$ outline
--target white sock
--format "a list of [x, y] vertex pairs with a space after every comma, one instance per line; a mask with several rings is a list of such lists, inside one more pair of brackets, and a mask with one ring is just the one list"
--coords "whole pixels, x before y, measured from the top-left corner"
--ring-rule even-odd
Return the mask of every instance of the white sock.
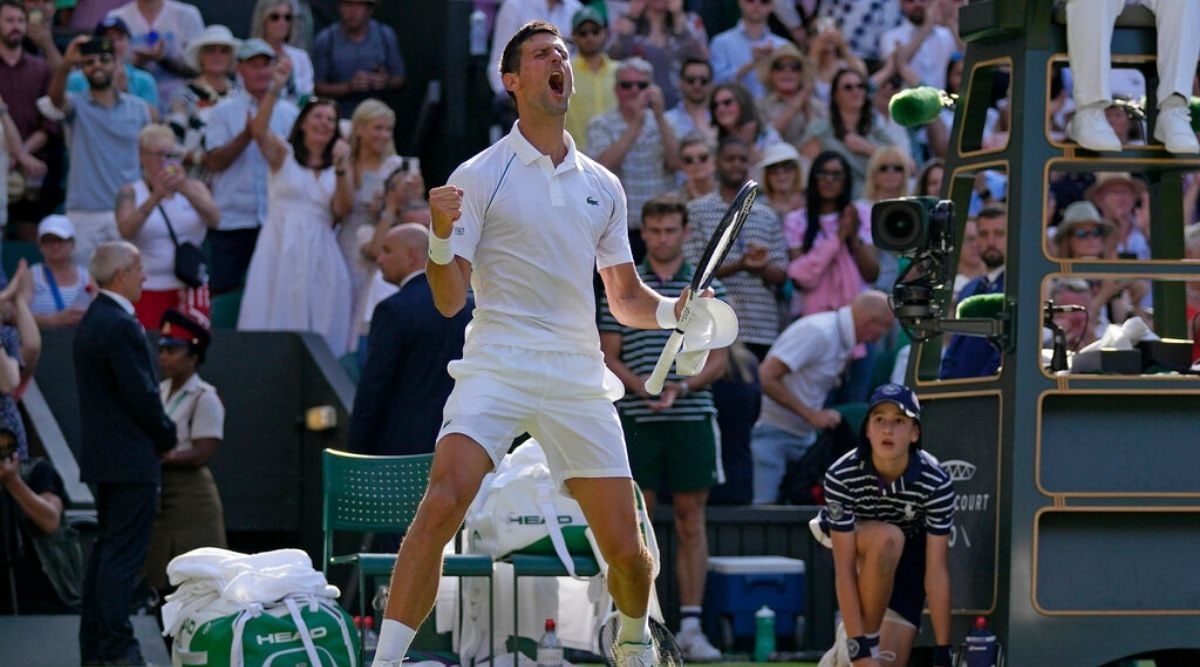
[[400, 665], [417, 631], [393, 619], [384, 619], [381, 626], [373, 667], [391, 667]]
[[692, 631], [698, 631], [701, 629], [700, 618], [697, 616], [687, 616], [680, 619], [680, 632], [682, 633]]
[[627, 616], [623, 613], [619, 613], [620, 619], [620, 624], [617, 639], [617, 643], [633, 643], [646, 644], [651, 641], [650, 636], [648, 620], [648, 616], [643, 616], [639, 618], [634, 618]]

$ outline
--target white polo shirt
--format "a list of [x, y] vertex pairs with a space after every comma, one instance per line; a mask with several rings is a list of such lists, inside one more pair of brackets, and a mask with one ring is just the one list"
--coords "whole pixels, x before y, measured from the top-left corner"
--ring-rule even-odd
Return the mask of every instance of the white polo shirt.
[[476, 306], [466, 339], [465, 352], [482, 345], [502, 345], [544, 351], [600, 354], [593, 283], [593, 267], [600, 269], [632, 261], [627, 229], [626, 197], [616, 175], [578, 151], [568, 132], [563, 134], [569, 151], [557, 168], [519, 133], [519, 120], [505, 138], [458, 166], [447, 182], [463, 189], [462, 217], [457, 221], [450, 241], [455, 254], [473, 263], [472, 280]]
[[[826, 396], [837, 384], [850, 359], [856, 343], [853, 317], [849, 305], [836, 310], [813, 314], [798, 319], [783, 331], [767, 353], [780, 361], [790, 370], [783, 380], [786, 387], [806, 406], [815, 410], [821, 409]], [[802, 437], [814, 432], [815, 428], [799, 415], [764, 394], [758, 423], [765, 423]]]

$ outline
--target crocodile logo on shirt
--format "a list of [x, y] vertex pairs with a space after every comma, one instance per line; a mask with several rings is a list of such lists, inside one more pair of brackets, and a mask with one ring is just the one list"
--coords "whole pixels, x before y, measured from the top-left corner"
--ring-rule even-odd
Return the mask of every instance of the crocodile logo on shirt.
[[589, 196], [587, 197], [586, 198], [586, 203], [590, 205], [597, 206], [599, 206], [599, 201], [590, 196]]

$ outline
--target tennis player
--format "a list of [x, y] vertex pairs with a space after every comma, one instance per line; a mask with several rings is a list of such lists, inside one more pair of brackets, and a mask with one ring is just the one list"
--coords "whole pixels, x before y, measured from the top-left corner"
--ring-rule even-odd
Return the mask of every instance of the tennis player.
[[836, 593], [843, 621], [836, 644], [823, 658], [819, 666], [879, 667], [883, 665], [907, 665], [927, 596], [935, 640], [934, 667], [951, 667], [950, 582], [947, 559], [954, 514], [954, 493], [951, 480], [935, 458], [921, 448], [920, 404], [914, 392], [904, 385], [888, 383], [876, 389], [870, 401], [858, 447], [835, 461], [828, 469], [824, 483], [826, 506], [809, 525], [818, 541], [833, 551]]
[[448, 366], [457, 383], [446, 405], [426, 494], [399, 551], [374, 666], [398, 666], [436, 598], [443, 546], [454, 536], [483, 478], [503, 457], [514, 438], [527, 430], [542, 444], [555, 479], [581, 506], [609, 568], [608, 584], [621, 618], [614, 653], [618, 665], [653, 666], [657, 660], [646, 617], [654, 566], [638, 530], [631, 477], [621, 426], [613, 401], [624, 394], [620, 381], [605, 367], [596, 323], [593, 266], [599, 269], [612, 312], [627, 327], [674, 328], [685, 298], [666, 300], [643, 284], [632, 262], [626, 223], [626, 198], [616, 176], [577, 150], [563, 126], [574, 84], [567, 48], [554, 25], [530, 21], [507, 42], [500, 64], [502, 82], [517, 104], [519, 119], [506, 137], [455, 169], [447, 185], [430, 190], [432, 222], [428, 276], [438, 310], [450, 317], [463, 307], [470, 284], [477, 304], [461, 358]]

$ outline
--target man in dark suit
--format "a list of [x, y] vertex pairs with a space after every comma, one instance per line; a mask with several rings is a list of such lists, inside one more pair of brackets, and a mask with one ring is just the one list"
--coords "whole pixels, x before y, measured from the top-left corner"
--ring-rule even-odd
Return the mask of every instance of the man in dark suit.
[[[993, 206], [982, 209], [977, 216], [978, 233], [976, 242], [980, 256], [987, 269], [987, 273], [974, 279], [962, 288], [959, 296], [960, 302], [970, 296], [986, 294], [1003, 294], [1007, 236], [1007, 212], [1003, 207]], [[939, 375], [941, 379], [982, 377], [996, 374], [999, 370], [1001, 359], [1000, 351], [985, 338], [959, 335], [952, 338], [942, 359]]]
[[139, 300], [145, 278], [138, 249], [126, 241], [100, 244], [90, 262], [90, 273], [101, 291], [83, 316], [74, 341], [74, 359], [81, 417], [81, 480], [94, 485], [100, 527], [85, 577], [79, 641], [83, 665], [145, 665], [128, 616], [136, 580], [143, 569], [156, 510], [161, 471], [160, 455], [175, 446], [177, 430], [162, 408], [150, 350], [142, 328], [135, 316], [133, 304]]
[[465, 332], [473, 307], [471, 301], [453, 318], [445, 318], [436, 310], [425, 272], [428, 249], [428, 230], [422, 225], [409, 223], [392, 228], [385, 238], [377, 261], [384, 279], [400, 288], [399, 292], [382, 301], [374, 310], [367, 343], [367, 354], [352, 413], [349, 448], [360, 453], [382, 455], [429, 453], [433, 451], [441, 421], [443, 407], [453, 387], [453, 381], [447, 371], [447, 363], [462, 356]]

